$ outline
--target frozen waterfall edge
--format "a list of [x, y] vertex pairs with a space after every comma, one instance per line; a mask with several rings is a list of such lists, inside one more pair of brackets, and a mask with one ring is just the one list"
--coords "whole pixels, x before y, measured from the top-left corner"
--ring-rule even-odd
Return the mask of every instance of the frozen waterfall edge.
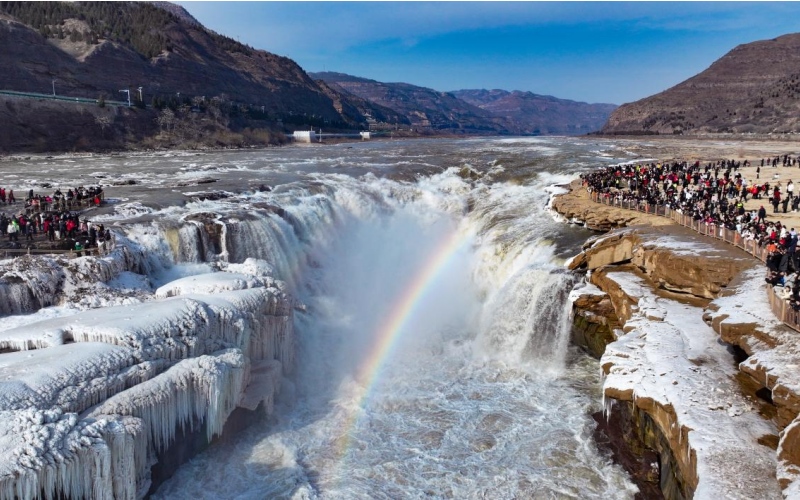
[[[6, 363], [35, 366], [32, 375], [17, 382], [0, 396], [0, 441], [7, 453], [0, 461], [0, 498], [141, 498], [149, 492], [154, 471], [168, 460], [172, 444], [187, 437], [208, 443], [219, 436], [234, 413], [270, 414], [283, 377], [293, 370], [295, 351], [293, 316], [295, 302], [272, 277], [234, 272], [216, 272], [175, 281], [156, 293], [153, 301], [88, 310], [71, 316], [67, 323], [61, 318], [36, 322], [0, 333]], [[85, 258], [77, 265], [100, 269], [107, 280], [143, 261], [130, 258], [131, 251], [120, 249], [116, 257], [101, 259]], [[263, 269], [269, 267], [248, 261], [229, 270]]]

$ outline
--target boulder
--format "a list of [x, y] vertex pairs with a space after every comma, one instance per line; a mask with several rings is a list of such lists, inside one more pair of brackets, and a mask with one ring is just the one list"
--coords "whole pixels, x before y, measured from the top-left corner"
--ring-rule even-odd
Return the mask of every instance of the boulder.
[[631, 260], [634, 248], [640, 241], [638, 237], [635, 233], [618, 233], [604, 238], [595, 240], [592, 246], [574, 258], [569, 265], [569, 269], [584, 269], [593, 270], [607, 265], [623, 263]]
[[700, 298], [715, 299], [725, 287], [729, 285], [740, 272], [752, 265], [751, 261], [743, 259], [719, 259], [699, 258], [695, 255], [681, 252], [677, 253], [669, 249], [664, 249], [652, 244], [644, 244], [633, 248], [631, 262], [641, 269], [661, 288], [673, 292], [690, 294]]
[[615, 340], [614, 330], [620, 327], [613, 304], [607, 294], [585, 294], [577, 297], [573, 303], [573, 318], [572, 339], [574, 343], [588, 350], [591, 355], [599, 359], [605, 351], [606, 345]]
[[623, 325], [631, 318], [632, 313], [638, 309], [638, 302], [640, 297], [632, 297], [612, 278], [608, 276], [608, 272], [625, 271], [631, 272], [645, 279], [640, 271], [635, 267], [631, 265], [625, 265], [621, 266], [610, 266], [604, 267], [593, 272], [590, 279], [591, 283], [595, 285], [606, 293], [614, 309], [617, 320]]
[[[743, 270], [752, 266], [752, 259], [740, 257], [733, 253], [735, 249], [713, 239], [704, 239], [703, 243], [708, 243], [710, 251], [705, 253], [702, 258], [698, 258], [699, 253], [679, 250], [685, 236], [692, 239], [702, 237], [695, 234], [686, 234], [685, 229], [677, 226], [671, 227], [669, 244], [665, 247], [664, 232], [660, 229], [656, 230], [648, 227], [639, 226], [622, 230], [616, 230], [606, 236], [596, 239], [580, 254], [574, 257], [568, 266], [571, 270], [580, 269], [595, 270], [606, 266], [631, 262], [659, 288], [672, 292], [692, 295], [698, 298], [710, 300], [716, 298]], [[686, 239], [686, 245], [690, 244], [690, 240]]]

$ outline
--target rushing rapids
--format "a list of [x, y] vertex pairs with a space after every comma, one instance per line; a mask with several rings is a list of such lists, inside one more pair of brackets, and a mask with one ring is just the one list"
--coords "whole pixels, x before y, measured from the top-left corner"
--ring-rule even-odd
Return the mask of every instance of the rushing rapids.
[[[126, 446], [110, 446], [109, 456], [131, 475], [123, 491], [141, 496], [147, 483], [143, 445], [162, 449], [186, 421], [204, 420], [209, 439], [218, 433], [259, 360], [277, 360], [284, 368], [282, 377], [272, 372], [270, 396], [263, 401], [274, 413], [231, 440], [213, 446], [184, 466], [154, 493], [156, 498], [388, 498], [429, 496], [461, 498], [631, 497], [636, 490], [624, 472], [595, 448], [590, 414], [600, 406], [597, 364], [569, 346], [568, 296], [575, 279], [563, 269], [563, 257], [575, 253], [586, 232], [558, 223], [546, 208], [551, 186], [569, 181], [579, 170], [626, 154], [615, 146], [576, 139], [481, 139], [465, 141], [407, 141], [178, 156], [136, 156], [120, 159], [87, 158], [69, 172], [85, 184], [98, 179], [135, 179], [137, 184], [110, 189], [111, 207], [89, 216], [116, 228], [118, 246], [111, 255], [78, 263], [40, 259], [34, 264], [6, 261], [2, 312], [34, 316], [8, 316], [0, 340], [4, 349], [46, 348], [72, 342], [101, 342], [134, 349], [136, 361], [159, 365], [135, 381], [119, 380], [113, 390], [91, 395], [91, 419], [116, 414], [138, 418]], [[180, 342], [160, 345], [149, 322], [123, 337], [93, 325], [114, 315], [112, 305], [162, 317], [178, 313], [174, 303], [188, 311], [171, 322], [185, 329]], [[0, 169], [23, 186], [67, 185], [59, 170], [70, 158], [36, 162], [37, 178], [6, 162]], [[284, 295], [294, 304], [293, 342], [278, 342], [278, 327], [259, 317], [287, 318], [286, 303], [268, 302]], [[32, 318], [46, 320], [48, 333], [29, 342], [24, 330]], [[141, 410], [129, 411], [130, 402], [148, 394], [164, 394]], [[175, 379], [198, 394], [184, 399], [170, 388]], [[107, 428], [94, 433], [108, 443], [123, 430]], [[232, 276], [193, 282], [194, 277], [221, 270]], [[89, 400], [59, 411], [88, 411]], [[208, 326], [192, 325], [202, 310]], [[53, 287], [52, 293], [36, 295], [43, 285]], [[135, 436], [151, 435], [145, 445]], [[173, 301], [157, 310], [158, 300]]]

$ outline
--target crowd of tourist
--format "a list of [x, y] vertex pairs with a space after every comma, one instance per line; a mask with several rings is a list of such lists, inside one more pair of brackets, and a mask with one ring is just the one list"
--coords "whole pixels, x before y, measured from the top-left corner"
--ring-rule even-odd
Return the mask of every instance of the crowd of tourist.
[[98, 206], [102, 203], [103, 192], [101, 187], [92, 187], [86, 188], [82, 186], [74, 189], [68, 189], [67, 193], [62, 193], [61, 189], [56, 189], [52, 195], [46, 195], [34, 194], [33, 189], [29, 190], [28, 195], [25, 200], [25, 208], [27, 214], [42, 212], [71, 210], [79, 207]]
[[[11, 215], [0, 213], [0, 234], [18, 246], [21, 238], [26, 242], [44, 238], [53, 243], [64, 242], [61, 247], [67, 246], [73, 250], [81, 251], [104, 246], [112, 237], [110, 231], [101, 224], [94, 224], [86, 219], [81, 220], [78, 209], [93, 206], [99, 206], [102, 202], [103, 192], [101, 187], [81, 187], [64, 192], [57, 188], [52, 195], [35, 194], [31, 188], [24, 202], [24, 210]], [[13, 206], [17, 202], [11, 189], [6, 193], [5, 188], [0, 188], [0, 203]]]
[[618, 202], [639, 208], [644, 206], [668, 208], [673, 211], [690, 216], [693, 220], [708, 226], [723, 227], [738, 233], [743, 242], [752, 242], [760, 248], [767, 248], [768, 284], [781, 287], [778, 295], [789, 300], [794, 310], [800, 310], [800, 279], [795, 279], [800, 269], [800, 255], [797, 231], [780, 222], [767, 219], [768, 210], [762, 204], [757, 210], [744, 208], [748, 199], [767, 199], [773, 208], [773, 213], [797, 212], [800, 208], [800, 197], [795, 192], [791, 178], [784, 186], [779, 180], [779, 174], [773, 177], [773, 183], [759, 181], [761, 167], [770, 168], [800, 166], [797, 158], [785, 155], [762, 159], [756, 170], [757, 179], [753, 181], [746, 179], [739, 170], [744, 167], [752, 166], [749, 161], [724, 160], [706, 163], [679, 161], [613, 165], [581, 176], [585, 188], [607, 202]]

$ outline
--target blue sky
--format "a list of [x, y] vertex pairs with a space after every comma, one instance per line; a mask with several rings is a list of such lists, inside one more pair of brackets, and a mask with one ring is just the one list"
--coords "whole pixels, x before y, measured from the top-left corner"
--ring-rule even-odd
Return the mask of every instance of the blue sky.
[[307, 71], [336, 71], [387, 82], [405, 82], [445, 91], [476, 88], [521, 90], [582, 101], [623, 104], [660, 92], [700, 72], [737, 45], [799, 31], [800, 3], [744, 2], [178, 2], [207, 27], [254, 47], [292, 58]]

